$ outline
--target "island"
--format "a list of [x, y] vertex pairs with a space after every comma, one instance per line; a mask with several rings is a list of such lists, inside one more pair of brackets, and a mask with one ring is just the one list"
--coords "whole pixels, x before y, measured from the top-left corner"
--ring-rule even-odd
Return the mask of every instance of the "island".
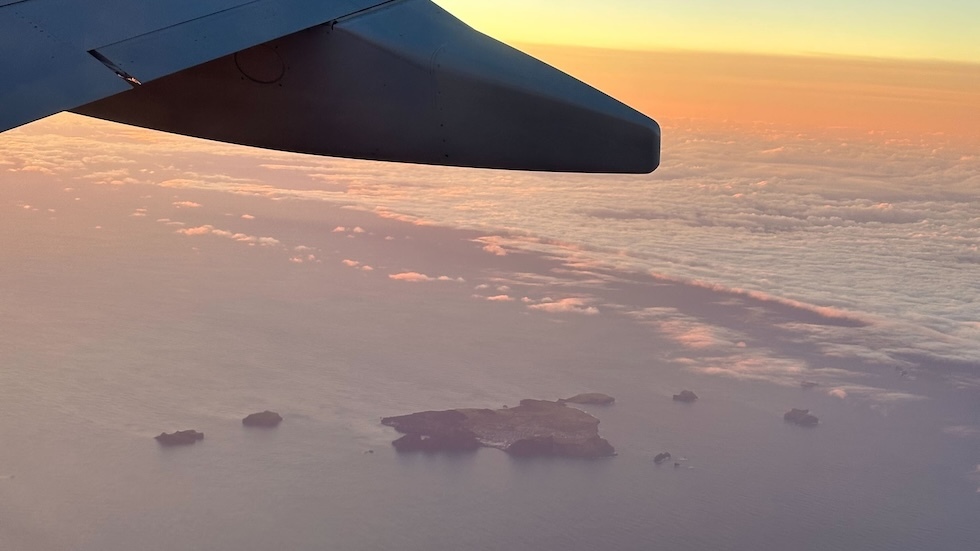
[[398, 452], [429, 451], [467, 452], [482, 447], [498, 448], [513, 456], [558, 456], [588, 458], [615, 456], [614, 446], [598, 435], [598, 419], [581, 410], [566, 406], [564, 401], [551, 401], [524, 399], [519, 406], [494, 410], [469, 408], [438, 411], [427, 411], [381, 419], [382, 424], [393, 428], [404, 435], [392, 443]]
[[698, 399], [697, 395], [693, 391], [687, 390], [683, 390], [678, 394], [673, 394], [673, 400], [682, 402], [691, 403]]
[[200, 440], [203, 440], [204, 434], [195, 430], [184, 430], [171, 433], [162, 433], [154, 438], [162, 445], [169, 446], [188, 445], [193, 444]]
[[566, 399], [559, 399], [558, 403], [570, 403], [582, 405], [610, 405], [616, 400], [611, 396], [600, 393], [582, 393]]
[[270, 428], [278, 426], [282, 419], [281, 415], [276, 412], [266, 410], [262, 412], [250, 414], [242, 420], [242, 424], [249, 427], [255, 427]]
[[791, 410], [784, 414], [784, 420], [802, 426], [812, 427], [818, 425], [818, 418], [810, 413], [808, 409], [802, 409], [792, 408]]

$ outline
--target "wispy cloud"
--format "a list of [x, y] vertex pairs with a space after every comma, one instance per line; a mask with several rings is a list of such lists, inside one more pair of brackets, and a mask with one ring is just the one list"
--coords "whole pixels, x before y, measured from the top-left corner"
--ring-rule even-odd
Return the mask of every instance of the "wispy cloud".
[[785, 386], [796, 386], [809, 369], [806, 363], [797, 359], [764, 355], [764, 351], [754, 351], [750, 353], [698, 360], [692, 360], [691, 369], [704, 374], [713, 375], [719, 375], [736, 379], [773, 383]]
[[411, 282], [448, 282], [465, 283], [464, 279], [460, 277], [454, 277], [443, 275], [435, 277], [429, 276], [423, 273], [411, 271], [391, 274], [388, 277], [393, 280]]
[[53, 175], [56, 173], [48, 167], [37, 165], [25, 165], [20, 167], [7, 169], [12, 172], [32, 173], [37, 173], [47, 175]]
[[[374, 271], [374, 267], [364, 264], [359, 261], [347, 259], [342, 260], [342, 264], [349, 267], [358, 269], [362, 271], [369, 272]], [[402, 279], [409, 281], [412, 279], [411, 278], [407, 279]], [[400, 279], [402, 278], [391, 278], [394, 279]], [[419, 281], [425, 281], [420, 279]]]
[[203, 225], [197, 227], [178, 229], [176, 233], [189, 236], [193, 236], [212, 235], [252, 245], [269, 246], [277, 246], [282, 244], [277, 238], [251, 235], [239, 232], [235, 232], [216, 228], [212, 225]]
[[435, 278], [416, 272], [400, 272], [402, 273], [389, 274], [390, 279], [398, 281], [415, 282], [426, 282], [435, 281]]
[[205, 235], [209, 234], [215, 229], [214, 226], [208, 225], [201, 226], [196, 227], [177, 230], [177, 233], [184, 235], [192, 236]]
[[736, 343], [723, 337], [721, 328], [702, 323], [678, 319], [673, 319], [666, 321], [662, 321], [657, 324], [660, 332], [683, 347], [697, 349], [734, 348]]
[[507, 256], [507, 251], [502, 244], [503, 238], [496, 236], [486, 236], [475, 239], [473, 241], [483, 245], [482, 250], [488, 253], [498, 256]]
[[535, 304], [529, 304], [527, 307], [532, 310], [556, 314], [561, 313], [568, 313], [588, 315], [595, 315], [599, 314], [599, 309], [589, 304], [589, 300], [577, 297], [569, 297], [557, 300], [546, 298]]
[[[873, 133], [862, 137], [832, 129], [804, 133], [762, 124], [736, 128], [703, 128], [696, 120], [671, 126], [661, 168], [650, 177], [488, 173], [477, 189], [456, 170], [300, 157], [129, 129], [61, 114], [36, 125], [30, 133], [4, 132], [2, 172], [25, 179], [58, 177], [69, 189], [92, 183], [158, 185], [174, 190], [210, 190], [279, 200], [342, 201], [348, 208], [418, 225], [443, 225], [478, 230], [475, 246], [494, 256], [522, 251], [540, 252], [565, 261], [564, 270], [499, 274], [516, 291], [484, 293], [527, 298], [526, 305], [536, 311], [632, 311], [647, 305], [607, 300], [573, 304], [539, 299], [546, 294], [559, 297], [602, 290], [611, 283], [608, 269], [653, 274], [657, 283], [710, 291], [719, 302], [731, 298], [767, 309], [790, 308], [799, 322], [778, 327], [833, 360], [921, 368], [940, 364], [957, 384], [973, 388], [968, 374], [980, 366], [980, 328], [975, 319], [975, 267], [980, 265], [980, 204], [975, 199], [980, 180], [980, 155], [940, 136]], [[719, 328], [675, 327], [689, 352], [705, 356], [748, 339]], [[240, 229], [219, 230], [213, 236], [259, 245], [262, 237]], [[190, 168], [174, 161], [187, 154], [218, 159], [210, 169]], [[353, 235], [359, 221], [344, 218], [338, 233]], [[99, 130], [80, 138], [80, 121]], [[547, 204], [546, 217], [528, 206]], [[197, 225], [188, 235], [212, 235]]]
[[296, 264], [313, 263], [320, 263], [321, 261], [315, 255], [311, 254], [305, 255], [295, 255], [289, 258], [289, 261]]
[[[955, 437], [965, 439], [980, 439], [980, 426], [968, 425], [954, 425], [954, 426], [943, 427], [943, 433]], [[980, 472], [980, 468], [978, 468], [978, 472]]]

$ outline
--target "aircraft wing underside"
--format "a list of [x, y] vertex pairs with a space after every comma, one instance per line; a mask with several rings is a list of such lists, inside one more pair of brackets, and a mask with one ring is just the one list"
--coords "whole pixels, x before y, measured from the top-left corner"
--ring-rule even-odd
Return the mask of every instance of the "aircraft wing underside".
[[475, 31], [428, 0], [174, 0], [163, 2], [123, 0], [0, 0], [0, 132], [64, 110], [139, 126], [246, 145], [314, 154], [459, 166], [588, 172], [650, 172], [659, 164], [660, 128], [653, 120], [561, 72]]

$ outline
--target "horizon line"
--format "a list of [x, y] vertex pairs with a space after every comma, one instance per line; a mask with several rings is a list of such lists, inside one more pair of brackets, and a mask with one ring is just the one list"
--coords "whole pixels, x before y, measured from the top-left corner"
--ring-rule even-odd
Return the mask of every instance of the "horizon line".
[[513, 46], [521, 46], [585, 50], [593, 50], [609, 52], [620, 52], [637, 54], [652, 53], [695, 54], [707, 54], [720, 56], [795, 59], [817, 59], [847, 61], [857, 61], [881, 63], [900, 63], [965, 66], [980, 70], [980, 60], [972, 61], [943, 58], [913, 57], [896, 57], [819, 52], [778, 53], [747, 50], [743, 51], [730, 51], [673, 47], [644, 47], [610, 46], [515, 40], [507, 43]]

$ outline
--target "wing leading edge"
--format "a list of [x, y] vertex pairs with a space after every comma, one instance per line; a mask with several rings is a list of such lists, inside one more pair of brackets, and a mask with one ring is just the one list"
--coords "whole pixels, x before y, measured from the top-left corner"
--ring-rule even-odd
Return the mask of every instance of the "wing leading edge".
[[443, 165], [554, 171], [648, 173], [659, 165], [660, 129], [655, 121], [551, 67], [471, 29], [428, 0], [394, 0], [362, 10], [174, 72], [174, 63], [154, 55], [172, 45], [193, 57], [195, 50], [185, 45], [203, 30], [202, 24], [176, 26], [97, 49], [121, 73], [143, 84], [72, 109], [79, 113], [139, 126], [246, 145], [322, 155]]

